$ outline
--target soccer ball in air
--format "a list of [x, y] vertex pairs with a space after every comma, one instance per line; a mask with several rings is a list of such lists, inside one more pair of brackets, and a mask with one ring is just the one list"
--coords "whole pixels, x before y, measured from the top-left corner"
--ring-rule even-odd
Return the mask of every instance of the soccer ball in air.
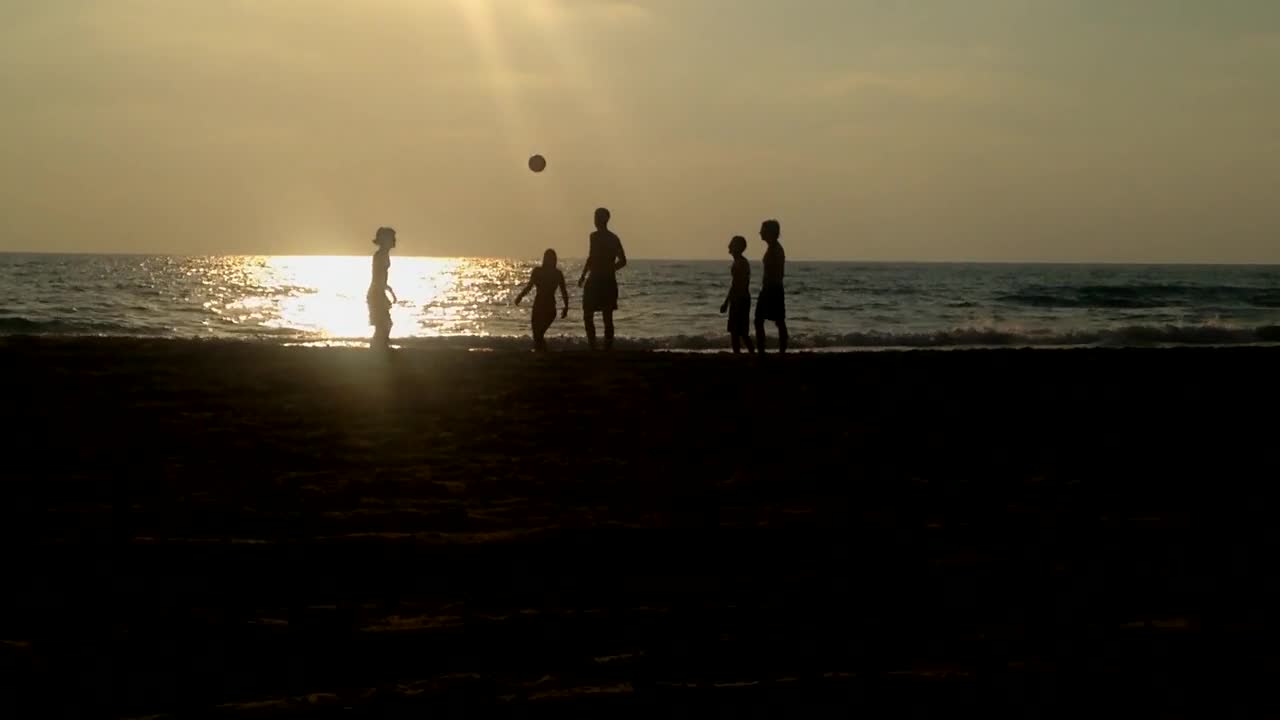
[[536, 154], [529, 158], [528, 165], [530, 170], [536, 173], [541, 173], [547, 166], [546, 160], [541, 154]]

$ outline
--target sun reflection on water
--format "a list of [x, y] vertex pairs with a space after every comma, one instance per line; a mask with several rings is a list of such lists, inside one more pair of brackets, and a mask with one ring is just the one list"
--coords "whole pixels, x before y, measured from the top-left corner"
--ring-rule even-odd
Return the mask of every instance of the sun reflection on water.
[[[369, 257], [325, 256], [274, 256], [268, 257], [225, 258], [207, 283], [214, 285], [215, 296], [204, 307], [225, 322], [245, 328], [303, 335], [319, 339], [361, 338], [369, 336], [366, 296], [371, 270]], [[507, 260], [393, 257], [389, 281], [399, 301], [392, 307], [393, 336], [488, 335], [508, 317], [511, 298], [528, 269]]]

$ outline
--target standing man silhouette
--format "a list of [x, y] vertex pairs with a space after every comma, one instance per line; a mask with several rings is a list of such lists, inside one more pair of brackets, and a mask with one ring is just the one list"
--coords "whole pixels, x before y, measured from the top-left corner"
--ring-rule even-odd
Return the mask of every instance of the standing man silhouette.
[[594, 217], [596, 229], [590, 236], [589, 255], [578, 282], [579, 287], [584, 288], [583, 300], [584, 324], [590, 348], [594, 351], [597, 347], [594, 314], [599, 311], [603, 316], [605, 332], [605, 350], [612, 349], [614, 334], [613, 312], [617, 309], [618, 291], [616, 272], [626, 266], [627, 260], [620, 238], [607, 228], [612, 215], [607, 208], [597, 208]]
[[763, 273], [761, 290], [758, 296], [755, 318], [755, 328], [757, 339], [758, 351], [763, 355], [766, 346], [765, 321], [773, 321], [777, 328], [779, 339], [779, 352], [786, 353], [789, 337], [786, 325], [785, 296], [783, 283], [785, 260], [785, 253], [780, 241], [780, 224], [776, 219], [765, 220], [759, 234], [768, 247], [763, 257]]

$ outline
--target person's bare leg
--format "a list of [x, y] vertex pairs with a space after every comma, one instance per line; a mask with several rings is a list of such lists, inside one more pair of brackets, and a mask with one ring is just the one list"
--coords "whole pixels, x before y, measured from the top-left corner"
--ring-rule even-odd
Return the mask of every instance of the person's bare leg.
[[756, 338], [757, 339], [758, 353], [764, 354], [766, 350], [765, 324], [763, 318], [757, 318], [755, 322]]
[[731, 335], [731, 340], [732, 350], [734, 354], [740, 354], [741, 350], [741, 341], [739, 336], [736, 333]]
[[779, 336], [779, 352], [785, 353], [787, 349], [789, 335], [785, 320], [780, 320], [776, 322]]
[[545, 334], [546, 328], [540, 323], [536, 321], [532, 325], [532, 329], [535, 351], [542, 352], [546, 351], [545, 340]]
[[376, 327], [374, 337], [371, 343], [371, 347], [375, 349], [385, 349], [389, 348], [389, 343], [390, 325], [380, 325]]
[[591, 350], [596, 350], [596, 330], [594, 322], [594, 312], [584, 312], [584, 324], [589, 346]]
[[742, 340], [750, 354], [755, 354], [756, 350], [755, 345], [749, 333], [742, 336]]
[[613, 313], [610, 309], [602, 311], [604, 324], [605, 339], [604, 346], [605, 350], [611, 350], [613, 345], [614, 333]]

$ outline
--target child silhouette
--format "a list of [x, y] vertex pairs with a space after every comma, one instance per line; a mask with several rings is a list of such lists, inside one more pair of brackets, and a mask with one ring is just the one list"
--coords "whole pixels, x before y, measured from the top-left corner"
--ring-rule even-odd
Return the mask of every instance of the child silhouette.
[[750, 264], [743, 255], [747, 246], [747, 240], [741, 236], [734, 236], [727, 247], [733, 259], [731, 270], [731, 285], [727, 296], [720, 309], [721, 314], [729, 312], [727, 328], [730, 335], [733, 353], [741, 353], [741, 347], [744, 343], [749, 353], [755, 353], [755, 345], [750, 334], [750, 319], [751, 299], [749, 286], [750, 280]]

